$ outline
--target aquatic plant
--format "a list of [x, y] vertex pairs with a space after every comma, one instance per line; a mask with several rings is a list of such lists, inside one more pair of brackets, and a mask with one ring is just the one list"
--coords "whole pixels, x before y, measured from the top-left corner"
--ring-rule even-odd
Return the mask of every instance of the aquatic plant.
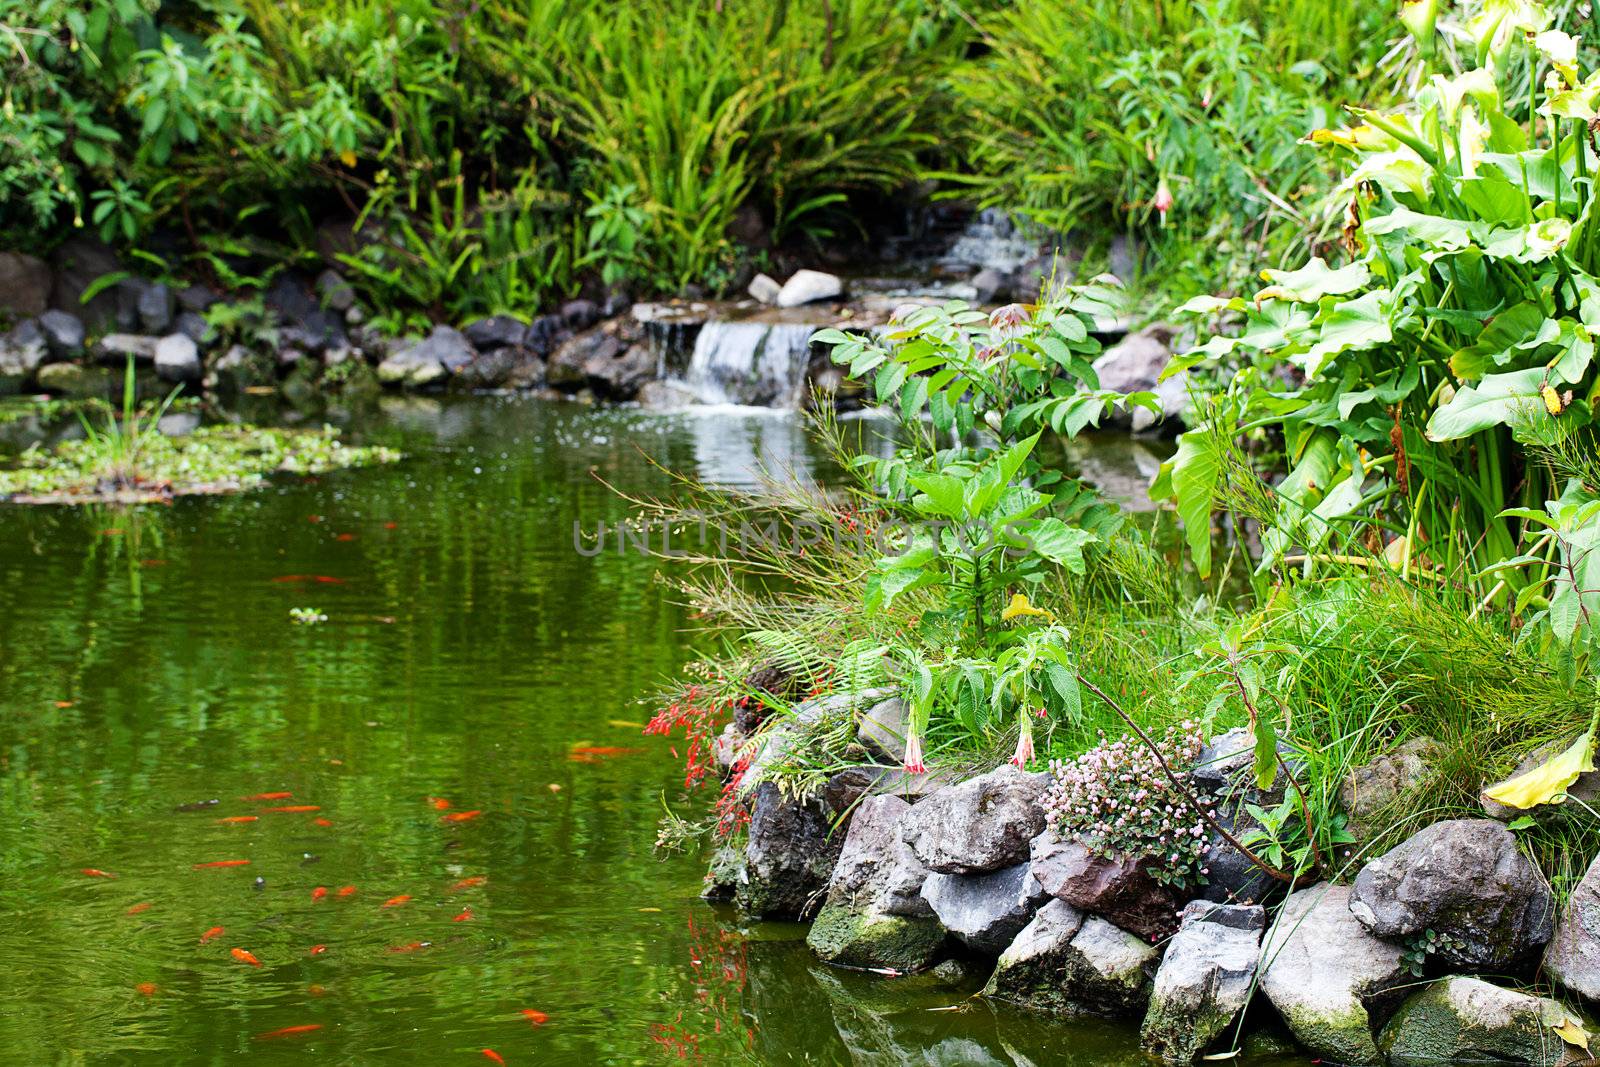
[[97, 426], [81, 409], [77, 414], [84, 436], [76, 451], [77, 461], [83, 466], [85, 474], [110, 493], [136, 490], [149, 479], [144, 458], [152, 436], [159, 436], [159, 421], [179, 395], [182, 386], [176, 387], [149, 411], [138, 407], [134, 359], [131, 354], [126, 358], [120, 417], [116, 411], [108, 409], [101, 425]]

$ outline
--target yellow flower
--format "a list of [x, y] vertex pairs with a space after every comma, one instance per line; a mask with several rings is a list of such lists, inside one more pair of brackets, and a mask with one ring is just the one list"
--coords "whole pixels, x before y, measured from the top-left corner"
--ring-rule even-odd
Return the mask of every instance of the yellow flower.
[[1526, 809], [1548, 803], [1562, 803], [1566, 798], [1566, 791], [1581, 773], [1595, 770], [1593, 755], [1595, 732], [1592, 724], [1590, 730], [1563, 752], [1534, 769], [1486, 790], [1483, 795], [1511, 808]]
[[1002, 620], [1008, 622], [1020, 617], [1040, 617], [1054, 622], [1054, 615], [1048, 611], [1033, 606], [1026, 595], [1022, 593], [1014, 593], [1008, 605], [1002, 613]]
[[1554, 388], [1547, 383], [1541, 386], [1540, 393], [1548, 412], [1553, 416], [1559, 416], [1564, 408], [1561, 397]]

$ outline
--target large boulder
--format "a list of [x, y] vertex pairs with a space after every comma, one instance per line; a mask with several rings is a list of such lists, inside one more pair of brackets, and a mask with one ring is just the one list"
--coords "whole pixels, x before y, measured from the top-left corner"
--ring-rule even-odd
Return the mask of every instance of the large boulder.
[[1571, 1019], [1583, 1025], [1556, 1001], [1494, 986], [1477, 978], [1453, 977], [1437, 982], [1407, 999], [1381, 1033], [1377, 1047], [1395, 1064], [1483, 1062], [1551, 1066], [1592, 1061], [1582, 1050], [1563, 1041], [1556, 1031]]
[[437, 325], [425, 339], [397, 350], [377, 366], [377, 377], [385, 384], [411, 388], [418, 388], [438, 383], [470, 364], [477, 354], [463, 335], [449, 326]]
[[1052, 1013], [1136, 1016], [1145, 1009], [1159, 952], [1138, 938], [1097, 917], [1087, 915], [1058, 900], [1049, 900], [1000, 957], [983, 994]]
[[166, 382], [189, 382], [198, 381], [203, 373], [198, 347], [193, 339], [182, 333], [175, 333], [160, 339], [155, 347], [154, 362], [157, 375]]
[[1543, 971], [1569, 989], [1593, 1001], [1600, 1001], [1600, 856], [1596, 856], [1581, 880], [1571, 891], [1567, 905], [1557, 924], [1554, 936], [1547, 947], [1543, 959]]
[[812, 270], [800, 270], [790, 277], [777, 294], [775, 302], [779, 308], [791, 308], [814, 302], [841, 298], [844, 291], [843, 282], [835, 275]]
[[82, 355], [86, 336], [85, 326], [78, 317], [66, 311], [51, 309], [39, 316], [38, 323], [50, 352], [57, 359], [72, 359]]
[[478, 319], [466, 325], [462, 331], [467, 340], [481, 352], [488, 352], [502, 347], [523, 345], [529, 327], [521, 321], [508, 315], [497, 315]]
[[570, 391], [587, 387], [608, 398], [622, 400], [632, 399], [644, 383], [656, 376], [658, 360], [648, 344], [630, 344], [602, 326], [573, 337], [559, 345], [550, 359], [547, 370], [550, 386]]
[[1380, 835], [1386, 826], [1381, 819], [1408, 793], [1425, 784], [1433, 772], [1434, 765], [1443, 755], [1442, 747], [1431, 738], [1419, 735], [1367, 764], [1351, 769], [1340, 783], [1339, 800], [1348, 818], [1347, 828], [1356, 841], [1356, 852]]
[[1178, 912], [1182, 902], [1178, 894], [1149, 875], [1147, 862], [1124, 857], [1110, 858], [1095, 854], [1079, 841], [1062, 839], [1049, 829], [1034, 838], [1029, 848], [1032, 873], [1045, 892], [1079, 909], [1103, 916], [1120, 927], [1155, 941], [1172, 933], [1178, 927]]
[[36, 319], [24, 319], [0, 337], [0, 375], [20, 381], [31, 377], [36, 369], [44, 362], [48, 351], [46, 336]]
[[832, 833], [832, 819], [819, 800], [785, 798], [773, 782], [761, 783], [754, 795], [746, 845], [744, 878], [734, 897], [742, 909], [765, 918], [803, 919], [811, 915], [829, 882], [845, 836]]
[[1212, 738], [1198, 755], [1190, 776], [1197, 790], [1222, 802], [1233, 800], [1246, 801], [1268, 807], [1281, 803], [1289, 786], [1284, 767], [1299, 777], [1303, 768], [1303, 762], [1288, 745], [1280, 741], [1277, 748], [1282, 761], [1271, 785], [1265, 789], [1258, 788], [1254, 774], [1254, 741], [1249, 727], [1237, 727]]
[[894, 763], [903, 763], [906, 752], [906, 739], [908, 731], [907, 706], [902, 698], [894, 696], [873, 705], [861, 714], [857, 740], [863, 745]]
[[[1207, 881], [1200, 894], [1204, 899], [1219, 903], [1255, 904], [1263, 902], [1269, 894], [1284, 884], [1270, 875], [1230, 842], [1215, 828], [1209, 828], [1206, 857]], [[1237, 840], [1262, 827], [1243, 800], [1232, 800], [1215, 806], [1212, 810], [1214, 820]]]
[[1007, 764], [992, 771], [938, 791], [918, 803], [907, 818], [903, 831], [906, 841], [931, 871], [947, 874], [972, 874], [998, 870], [1028, 859], [1030, 841], [1044, 829], [1045, 815], [1040, 803], [1049, 775], [1027, 773]]
[[1230, 906], [1195, 900], [1185, 908], [1179, 932], [1171, 940], [1153, 981], [1150, 1005], [1140, 1033], [1143, 1046], [1169, 1064], [1191, 1065], [1242, 1012], [1253, 993], [1266, 912], [1260, 906]]
[[53, 284], [51, 267], [43, 260], [29, 254], [17, 252], [0, 252], [0, 315], [17, 318], [38, 316], [47, 309]]
[[1400, 947], [1379, 940], [1350, 913], [1350, 888], [1323, 883], [1291, 895], [1266, 938], [1260, 987], [1300, 1043], [1316, 1055], [1350, 1066], [1382, 1063], [1373, 1035], [1372, 1012], [1386, 1006], [1389, 991], [1408, 978]]
[[998, 871], [971, 875], [929, 874], [922, 888], [922, 895], [943, 927], [976, 952], [996, 957], [1007, 948], [1048, 897], [1030, 872], [1028, 863], [1024, 862]]
[[1435, 822], [1386, 854], [1367, 863], [1353, 883], [1350, 912], [1380, 938], [1403, 939], [1431, 930], [1441, 936], [1434, 951], [1443, 961], [1464, 966], [1505, 968], [1527, 960], [1554, 934], [1555, 900], [1540, 871], [1518, 851], [1514, 835], [1499, 823], [1485, 818]]
[[808, 933], [807, 942], [824, 961], [843, 966], [913, 971], [922, 969], [934, 962], [946, 935], [921, 892], [927, 871], [900, 839], [900, 823], [910, 806], [896, 797], [881, 796], [864, 799], [856, 810], [830, 878], [825, 905]]

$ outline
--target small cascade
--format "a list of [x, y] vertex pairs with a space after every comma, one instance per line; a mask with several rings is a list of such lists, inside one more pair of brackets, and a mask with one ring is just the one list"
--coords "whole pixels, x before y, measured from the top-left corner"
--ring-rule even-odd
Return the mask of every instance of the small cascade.
[[810, 354], [810, 339], [819, 327], [808, 323], [745, 321], [710, 321], [700, 328], [688, 366], [683, 375], [683, 383], [702, 403], [789, 408], [798, 408], [804, 399]]
[[993, 269], [1009, 275], [1039, 254], [1039, 241], [1025, 235], [1004, 212], [992, 208], [981, 211], [970, 220], [940, 261], [948, 269], [974, 272], [985, 269]]

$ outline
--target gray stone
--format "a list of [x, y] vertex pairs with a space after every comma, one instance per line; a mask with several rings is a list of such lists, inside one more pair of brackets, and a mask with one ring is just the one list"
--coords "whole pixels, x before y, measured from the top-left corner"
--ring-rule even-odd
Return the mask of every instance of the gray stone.
[[112, 386], [113, 376], [106, 368], [85, 366], [75, 363], [58, 362], [42, 365], [36, 372], [35, 377], [40, 389], [52, 394], [80, 397], [106, 397]]
[[[1225, 838], [1214, 827], [1208, 830], [1208, 851], [1206, 855], [1207, 881], [1201, 892], [1203, 898], [1211, 902], [1249, 904], [1262, 902], [1272, 890], [1284, 884], [1265, 872]], [[1217, 804], [1212, 810], [1213, 819], [1237, 839], [1262, 826], [1249, 812], [1244, 797]]]
[[744, 878], [734, 897], [743, 910], [765, 918], [803, 919], [812, 914], [830, 881], [845, 835], [832, 833], [832, 818], [818, 800], [785, 798], [774, 783], [768, 782], [758, 786], [753, 801], [745, 854]]
[[1583, 1022], [1553, 1000], [1501, 988], [1476, 978], [1454, 977], [1439, 981], [1407, 999], [1381, 1033], [1378, 1046], [1393, 1065], [1475, 1062], [1551, 1066], [1592, 1061], [1581, 1049], [1565, 1044], [1554, 1030], [1570, 1019]]
[[857, 910], [869, 910], [911, 917], [931, 917], [934, 913], [922, 891], [929, 872], [901, 838], [901, 825], [910, 805], [895, 796], [877, 796], [864, 799], [856, 808], [828, 886], [828, 902]]
[[220, 294], [208, 286], [202, 284], [189, 286], [179, 291], [176, 295], [177, 305], [186, 311], [201, 315], [221, 300]]
[[1433, 764], [1444, 754], [1437, 742], [1427, 736], [1418, 736], [1367, 764], [1350, 770], [1340, 784], [1339, 801], [1348, 818], [1347, 829], [1356, 839], [1354, 852], [1362, 852], [1361, 846], [1379, 836], [1386, 827], [1380, 818], [1392, 813], [1390, 809], [1408, 793], [1426, 783], [1432, 772]]
[[1254, 773], [1254, 745], [1249, 727], [1238, 727], [1215, 737], [1203, 748], [1190, 775], [1198, 791], [1222, 799], [1238, 799], [1270, 808], [1282, 802], [1289, 784], [1283, 768], [1299, 776], [1303, 768], [1303, 763], [1283, 741], [1278, 742], [1278, 751], [1282, 759], [1271, 785], [1266, 790], [1258, 789]]
[[426, 339], [396, 351], [378, 365], [377, 374], [381, 383], [415, 388], [437, 383], [471, 363], [477, 354], [463, 335], [449, 326], [437, 325]]
[[601, 309], [593, 300], [577, 299], [564, 303], [559, 311], [560, 318], [566, 328], [575, 331], [586, 330], [601, 319]]
[[1031, 874], [1027, 861], [995, 872], [970, 875], [929, 874], [922, 888], [922, 895], [943, 926], [970, 948], [986, 955], [997, 956], [1005, 950], [1048, 897]]
[[1002, 869], [1028, 859], [1030, 841], [1044, 829], [1045, 816], [1040, 801], [1048, 782], [1048, 774], [1029, 774], [1007, 764], [991, 772], [942, 789], [917, 804], [902, 829], [907, 842], [931, 871], [948, 874], [971, 874]]
[[747, 287], [747, 291], [750, 296], [762, 304], [771, 305], [776, 303], [782, 291], [782, 286], [774, 279], [763, 273], [757, 273]]
[[790, 277], [781, 288], [776, 298], [777, 307], [790, 308], [820, 301], [837, 299], [843, 296], [844, 288], [841, 279], [834, 275], [812, 270], [800, 270]]
[[[1565, 802], [1544, 804], [1525, 810], [1511, 807], [1490, 799], [1485, 793], [1498, 782], [1486, 785], [1484, 793], [1480, 793], [1480, 805], [1487, 816], [1506, 823], [1523, 816], [1529, 816], [1539, 822], [1548, 824], [1567, 819], [1588, 820], [1588, 809], [1600, 807], [1600, 770], [1584, 772], [1566, 789], [1565, 797], [1582, 803], [1569, 805]], [[1510, 780], [1541, 766], [1570, 747], [1579, 738], [1572, 736], [1548, 743], [1535, 749], [1516, 766], [1505, 780]]]
[[465, 390], [511, 388], [531, 388], [542, 384], [544, 379], [544, 365], [541, 359], [529, 349], [519, 346], [508, 346], [480, 352], [475, 360], [458, 371], [452, 380], [452, 387]]
[[356, 297], [353, 289], [341, 275], [330, 269], [325, 269], [317, 276], [314, 285], [323, 306], [331, 310], [342, 313], [351, 309], [355, 304]]
[[655, 376], [657, 367], [656, 356], [647, 345], [629, 345], [603, 327], [573, 337], [558, 346], [546, 369], [551, 386], [569, 391], [587, 387], [608, 398], [619, 400], [631, 399], [643, 384]]
[[32, 376], [33, 372], [44, 362], [48, 349], [46, 337], [36, 319], [24, 319], [0, 337], [0, 375], [21, 380]]
[[214, 359], [210, 368], [209, 383], [215, 387], [232, 392], [241, 392], [247, 389], [270, 384], [275, 380], [272, 368], [272, 361], [269, 357], [254, 353], [242, 345], [233, 345]]
[[174, 311], [174, 298], [172, 292], [166, 285], [159, 283], [146, 283], [138, 288], [136, 308], [139, 324], [143, 331], [150, 334], [161, 334], [168, 330], [172, 323]]
[[636, 398], [640, 405], [651, 410], [664, 411], [680, 410], [698, 405], [701, 401], [699, 396], [691, 389], [677, 382], [665, 380], [646, 381], [639, 389]]
[[53, 284], [51, 267], [43, 259], [20, 252], [0, 252], [0, 313], [14, 317], [34, 317], [40, 315], [47, 309]]
[[1098, 917], [1087, 916], [1059, 900], [1049, 900], [1000, 957], [983, 994], [1052, 1013], [1136, 1016], [1145, 1009], [1159, 953], [1145, 942]]
[[197, 346], [205, 344], [210, 337], [210, 328], [203, 316], [194, 312], [185, 311], [178, 314], [175, 321], [175, 327], [176, 331], [190, 338]]
[[1192, 1064], [1220, 1034], [1230, 1026], [1246, 1006], [1253, 991], [1266, 912], [1259, 906], [1226, 906], [1196, 900], [1185, 908], [1179, 932], [1172, 938], [1154, 978], [1150, 1005], [1141, 1030], [1142, 1045], [1169, 1064]]
[[1571, 891], [1567, 905], [1558, 922], [1554, 936], [1547, 947], [1543, 959], [1543, 970], [1562, 985], [1592, 1001], [1600, 1002], [1600, 856], [1596, 856], [1581, 880]]
[[[331, 347], [342, 347], [349, 343], [341, 317], [336, 313], [320, 309], [313, 309], [302, 318], [287, 322], [279, 328], [280, 342], [285, 345], [292, 345], [313, 354], [320, 353]], [[443, 356], [455, 354], [456, 350], [450, 343], [451, 338], [435, 339], [441, 327], [436, 329], [424, 343], [433, 342], [438, 348], [438, 355]]]
[[522, 346], [527, 333], [527, 325], [518, 319], [505, 315], [498, 315], [476, 320], [466, 325], [462, 331], [469, 342], [482, 353], [507, 346]]
[[897, 696], [875, 704], [862, 713], [857, 735], [858, 742], [894, 763], [903, 763], [906, 754], [907, 718], [907, 708], [904, 700]]
[[106, 334], [98, 339], [94, 346], [94, 353], [101, 361], [120, 366], [131, 356], [138, 362], [149, 362], [153, 361], [159, 339], [155, 337], [121, 333]]
[[1061, 840], [1053, 831], [1045, 830], [1030, 842], [1030, 863], [1033, 874], [1045, 892], [1081, 910], [1103, 916], [1119, 926], [1152, 940], [1167, 936], [1177, 928], [1181, 900], [1175, 891], [1159, 883], [1148, 873], [1146, 861], [1129, 858], [1108, 858], [1094, 854], [1078, 840]]
[[1353, 883], [1350, 912], [1380, 938], [1403, 939], [1431, 930], [1444, 936], [1436, 954], [1446, 962], [1475, 967], [1508, 967], [1527, 960], [1553, 935], [1555, 912], [1554, 897], [1539, 870], [1518, 851], [1514, 835], [1499, 823], [1485, 818], [1435, 822], [1386, 854], [1367, 863]]
[[157, 375], [165, 381], [176, 382], [190, 382], [199, 380], [202, 370], [198, 347], [193, 339], [182, 333], [175, 333], [160, 339], [155, 348], [154, 362]]
[[50, 353], [58, 359], [71, 359], [82, 355], [86, 336], [84, 324], [77, 316], [65, 311], [50, 309], [39, 316], [38, 323]]
[[121, 271], [122, 266], [115, 252], [102, 241], [79, 233], [65, 240], [51, 255], [54, 283], [50, 299], [52, 306], [79, 316], [89, 330], [104, 330], [116, 322], [118, 298], [115, 288], [101, 291], [86, 304], [82, 300], [89, 287], [101, 277]]
[[838, 966], [910, 973], [925, 969], [937, 960], [946, 933], [934, 919], [902, 916], [829, 904], [824, 906], [808, 930], [806, 942], [821, 959]]
[[1350, 888], [1323, 883], [1292, 894], [1265, 939], [1260, 987], [1299, 1042], [1314, 1054], [1347, 1065], [1369, 1065], [1383, 1062], [1374, 1041], [1371, 1011], [1382, 1008], [1386, 994], [1409, 978], [1399, 946], [1380, 941], [1350, 913]]
[[989, 305], [1001, 302], [1010, 298], [1012, 290], [1012, 279], [1003, 272], [993, 267], [986, 267], [975, 274], [970, 281], [975, 293], [974, 300], [978, 305]]

